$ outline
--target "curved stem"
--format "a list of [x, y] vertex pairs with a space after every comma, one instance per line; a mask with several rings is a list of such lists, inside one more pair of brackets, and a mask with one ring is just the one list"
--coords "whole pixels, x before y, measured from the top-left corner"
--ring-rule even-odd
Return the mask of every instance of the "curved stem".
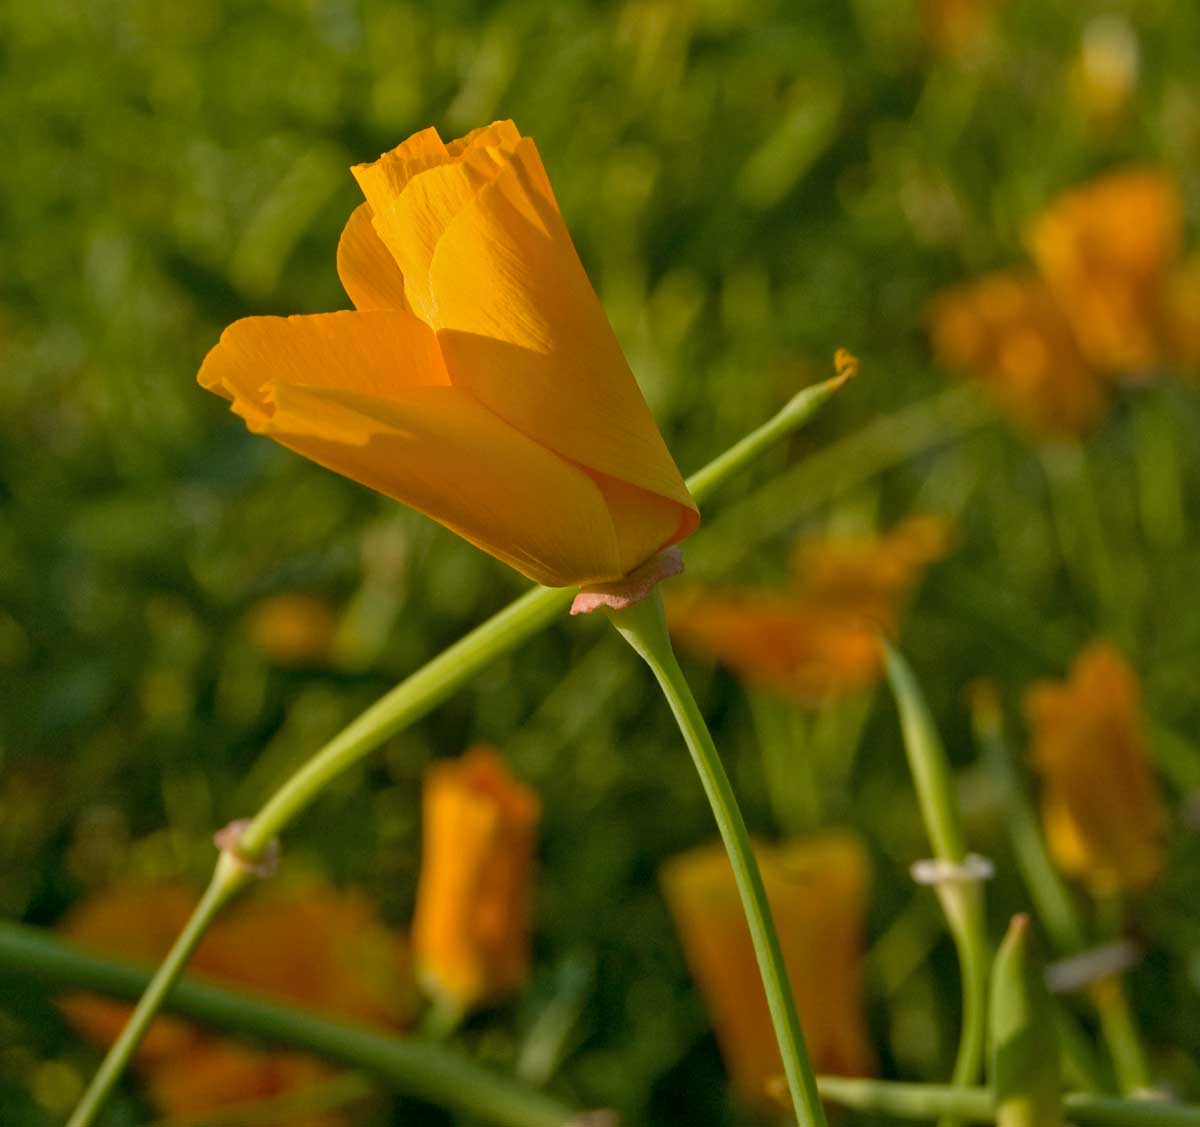
[[213, 919], [249, 878], [247, 871], [223, 853], [208, 887], [185, 927], [149, 982], [134, 1011], [108, 1052], [68, 1122], [67, 1127], [84, 1127], [91, 1123], [119, 1078]]
[[[887, 674], [900, 714], [903, 740], [926, 829], [936, 858], [953, 865], [961, 865], [968, 853], [954, 793], [953, 778], [946, 754], [914, 674], [898, 651], [885, 644]], [[986, 1044], [987, 1000], [989, 964], [981, 884], [974, 880], [945, 880], [937, 885], [937, 892], [948, 921], [959, 958], [963, 1001], [962, 1027], [952, 1076], [955, 1086], [971, 1086], [980, 1076]], [[946, 1114], [941, 1127], [951, 1127], [959, 1121], [953, 1114]]]
[[669, 704], [690, 751], [706, 793], [729, 858], [745, 912], [797, 1120], [804, 1127], [824, 1127], [825, 1118], [777, 934], [750, 839], [730, 783], [709, 732], [672, 649], [664, 620], [660, 594], [656, 590], [651, 596], [623, 610], [609, 613], [614, 625], [652, 670]]
[[[552, 622], [572, 601], [574, 590], [535, 587], [439, 655], [379, 700], [324, 746], [277, 791], [238, 836], [237, 852], [249, 862], [259, 860], [283, 829], [311, 803], [331, 781], [408, 724], [420, 718], [502, 654], [510, 651]], [[73, 1114], [68, 1127], [88, 1127], [124, 1068], [172, 984], [176, 981], [211, 920], [237, 889], [216, 891], [221, 871], [220, 863], [208, 891], [161, 967], [127, 1027], [109, 1051]], [[773, 418], [687, 480], [688, 488], [700, 503], [773, 444], [811, 420], [847, 378], [839, 376], [799, 392]]]

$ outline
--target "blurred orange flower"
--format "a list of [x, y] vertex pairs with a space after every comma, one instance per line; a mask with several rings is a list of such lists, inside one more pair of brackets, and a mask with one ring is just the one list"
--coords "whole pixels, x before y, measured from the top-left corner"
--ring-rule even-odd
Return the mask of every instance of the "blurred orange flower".
[[200, 384], [229, 398], [247, 426], [344, 475], [409, 504], [539, 583], [561, 587], [618, 580], [695, 529], [700, 519], [576, 254], [535, 145], [505, 120], [445, 145], [434, 129], [421, 131], [375, 162], [352, 169], [367, 200], [351, 216], [338, 247], [338, 273], [357, 311], [288, 318], [252, 317], [231, 325], [204, 361]]
[[436, 762], [426, 773], [423, 802], [423, 852], [413, 928], [414, 957], [420, 982], [429, 992], [463, 1010], [518, 990], [528, 977], [532, 923], [533, 871], [540, 806], [537, 795], [512, 777], [494, 747], [476, 746], [457, 760]]
[[[847, 1075], [868, 1075], [873, 1066], [862, 1001], [862, 948], [870, 879], [869, 860], [860, 842], [850, 835], [831, 833], [774, 847], [758, 844], [755, 848], [814, 1067], [819, 1072]], [[783, 1069], [748, 929], [726, 852], [718, 842], [673, 858], [662, 868], [661, 883], [690, 968], [704, 998], [734, 1087], [747, 1102], [765, 1110], [775, 1106], [768, 1089]]]
[[1077, 656], [1067, 681], [1035, 683], [1026, 696], [1026, 710], [1032, 733], [1032, 761], [1043, 782], [1043, 818], [1051, 851], [1064, 871], [1086, 880], [1099, 893], [1144, 887], [1153, 881], [1163, 866], [1164, 809], [1148, 757], [1139, 683], [1135, 674], [1117, 651], [1105, 643], [1095, 643]]
[[705, 591], [698, 589], [668, 598], [666, 605], [671, 631], [682, 647], [723, 662], [748, 682], [814, 703], [864, 687], [878, 679], [882, 668], [878, 633], [895, 631], [904, 605], [930, 564], [945, 555], [950, 546], [950, 529], [943, 519], [928, 514], [907, 519], [886, 534], [867, 537], [825, 537], [799, 543], [793, 558], [793, 584], [790, 590], [742, 589]]
[[[405, 944], [382, 925], [365, 898], [315, 885], [284, 892], [267, 892], [237, 905], [211, 928], [192, 961], [193, 970], [216, 981], [238, 985], [332, 1015], [387, 1028], [403, 1028], [409, 1021], [414, 1003]], [[223, 1106], [297, 1092], [332, 1075], [331, 1068], [304, 1054], [256, 1049], [218, 1039], [182, 1019], [168, 1016], [157, 1018], [135, 1059], [155, 1106], [168, 1117], [209, 1113]], [[196, 896], [182, 888], [168, 887], [116, 889], [84, 901], [64, 918], [59, 929], [82, 945], [107, 954], [149, 962], [160, 960], [190, 915]], [[63, 998], [61, 1005], [80, 1036], [104, 1048], [117, 1037], [131, 1010], [126, 1004], [80, 993]], [[290, 1117], [286, 1127], [349, 1127], [345, 1116], [325, 1113], [300, 1119]]]
[[1082, 352], [1095, 367], [1107, 372], [1142, 375], [1164, 360], [1166, 338], [1163, 320], [1163, 303], [1168, 277], [1179, 256], [1182, 238], [1182, 210], [1177, 188], [1171, 177], [1147, 167], [1116, 171], [1064, 194], [1033, 223], [1028, 237], [1034, 261], [1073, 328]]
[[979, 380], [996, 402], [1034, 431], [1075, 434], [1085, 432], [1100, 420], [1108, 403], [1104, 378], [1083, 358], [1070, 325], [1044, 283], [1031, 275], [996, 273], [943, 292], [933, 303], [931, 320], [934, 352], [942, 364], [969, 373]]
[[337, 625], [335, 616], [327, 603], [311, 595], [289, 593], [269, 597], [260, 601], [251, 609], [248, 620], [248, 632], [253, 645], [273, 663], [283, 666], [300, 666], [321, 663], [329, 657]]

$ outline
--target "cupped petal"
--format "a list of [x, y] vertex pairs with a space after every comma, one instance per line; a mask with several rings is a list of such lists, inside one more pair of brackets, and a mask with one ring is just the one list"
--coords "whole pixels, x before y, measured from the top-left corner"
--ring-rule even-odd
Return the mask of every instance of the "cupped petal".
[[621, 565], [612, 523], [599, 490], [584, 473], [514, 430], [463, 392], [449, 387], [416, 388], [384, 398], [334, 389], [280, 385], [273, 391], [274, 412], [262, 430], [298, 453], [417, 509], [537, 582], [553, 587], [607, 580], [621, 575]]
[[405, 310], [410, 307], [406, 299], [404, 277], [394, 257], [378, 235], [373, 224], [370, 204], [362, 203], [352, 213], [343, 230], [337, 249], [337, 270], [343, 287], [358, 311], [377, 310]]
[[552, 195], [534, 144], [523, 138], [503, 168], [458, 213], [437, 242], [429, 272], [438, 332], [452, 382], [534, 440], [591, 471], [616, 479], [673, 503], [681, 511], [677, 523], [682, 536], [693, 529], [699, 517], [580, 262]]
[[272, 389], [284, 384], [352, 391], [383, 397], [415, 387], [448, 385], [449, 380], [434, 334], [414, 315], [401, 311], [336, 312], [314, 316], [245, 318], [231, 325], [205, 359], [198, 376], [199, 384], [232, 400], [234, 409], [254, 431], [265, 431], [274, 409], [271, 399]]

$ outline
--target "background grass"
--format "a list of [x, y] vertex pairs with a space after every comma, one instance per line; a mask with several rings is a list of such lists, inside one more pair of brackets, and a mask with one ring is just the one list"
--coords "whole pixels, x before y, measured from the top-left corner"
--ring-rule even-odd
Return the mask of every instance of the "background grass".
[[[992, 30], [965, 55], [944, 57], [929, 46], [919, 5], [889, 0], [829, 4], [739, 0], [628, 0], [618, 3], [323, 0], [43, 1], [0, 8], [0, 506], [0, 911], [47, 925], [80, 896], [116, 880], [207, 875], [211, 828], [248, 811], [313, 748], [392, 683], [520, 591], [520, 578], [423, 519], [247, 433], [193, 378], [205, 351], [236, 316], [344, 308], [333, 262], [337, 236], [358, 195], [347, 169], [431, 122], [450, 137], [502, 116], [536, 138], [581, 254], [682, 469], [696, 468], [829, 368], [838, 345], [860, 355], [863, 375], [818, 424], [721, 497], [688, 555], [691, 574], [706, 581], [778, 579], [796, 532], [890, 524], [912, 510], [941, 510], [959, 522], [957, 551], [929, 577], [903, 638], [962, 772], [973, 846], [998, 858], [993, 929], [1024, 902], [1002, 837], [1003, 813], [974, 767], [961, 689], [977, 675], [997, 679], [1011, 706], [1034, 677], [1061, 676], [1073, 652], [1098, 635], [1118, 641], [1144, 679], [1157, 760], [1176, 811], [1170, 873], [1135, 909], [1148, 956], [1131, 982], [1159, 1075], [1200, 1097], [1200, 931], [1194, 803], [1200, 781], [1197, 573], [1200, 569], [1200, 396], [1171, 379], [1129, 394], [1085, 450], [1113, 572], [1106, 587], [1056, 528], [1040, 454], [1026, 438], [957, 397], [930, 357], [923, 314], [938, 287], [1024, 260], [1021, 227], [1060, 190], [1112, 165], [1148, 160], [1179, 178], [1194, 239], [1200, 174], [1200, 6], [1156, 0], [997, 4]], [[490, 672], [331, 791], [288, 839], [288, 862], [367, 889], [398, 927], [409, 918], [416, 874], [419, 776], [431, 757], [494, 740], [545, 801], [535, 980], [522, 1001], [472, 1023], [464, 1037], [483, 1058], [508, 1066], [542, 1005], [580, 983], [580, 1014], [560, 1081], [588, 1105], [618, 1107], [631, 1124], [733, 1124], [719, 1061], [655, 882], [662, 858], [713, 836], [709, 813], [678, 738], [640, 669], [598, 622], [566, 622]], [[890, 704], [882, 695], [870, 710], [841, 818], [867, 836], [878, 865], [870, 937], [889, 936], [870, 973], [871, 1020], [882, 1069], [903, 1078], [943, 1077], [956, 1037], [957, 975], [931, 899], [908, 884], [906, 864], [925, 851]], [[6, 1124], [54, 1123], [93, 1064], [42, 995], [7, 981], [0, 1011], [0, 1100]], [[1072, 97], [1070, 79], [1088, 23], [1102, 12], [1125, 21], [1141, 51], [1140, 81], [1121, 117], [1099, 128]], [[246, 615], [262, 597], [284, 591], [316, 594], [342, 619], [333, 655], [305, 668], [278, 668], [250, 643]], [[691, 666], [756, 831], [774, 833], [744, 691], [725, 673]], [[919, 451], [867, 475], [862, 448], [835, 445], [867, 427], [876, 455], [911, 439]], [[1147, 511], [1163, 483], [1183, 495], [1182, 523], [1162, 536]], [[398, 1104], [362, 1113], [368, 1123], [435, 1123], [440, 1112]], [[147, 1121], [132, 1084], [106, 1122]], [[761, 494], [774, 473], [833, 447]], [[1156, 440], [1135, 424], [1140, 410], [1158, 420]]]

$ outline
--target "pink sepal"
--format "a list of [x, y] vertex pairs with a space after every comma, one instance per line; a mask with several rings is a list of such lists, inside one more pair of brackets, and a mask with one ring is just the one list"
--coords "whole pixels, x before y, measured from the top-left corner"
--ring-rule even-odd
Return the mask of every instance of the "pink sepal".
[[588, 614], [602, 608], [621, 610], [645, 599], [660, 581], [683, 572], [684, 565], [681, 547], [673, 546], [656, 555], [621, 580], [584, 587], [575, 598], [570, 609], [570, 615]]
[[243, 856], [238, 849], [241, 834], [250, 823], [250, 819], [238, 819], [229, 823], [214, 834], [214, 843], [219, 850], [230, 857], [240, 868], [253, 875], [262, 879], [270, 878], [277, 869], [280, 856], [280, 845], [277, 839], [271, 842], [260, 859], [253, 861]]

